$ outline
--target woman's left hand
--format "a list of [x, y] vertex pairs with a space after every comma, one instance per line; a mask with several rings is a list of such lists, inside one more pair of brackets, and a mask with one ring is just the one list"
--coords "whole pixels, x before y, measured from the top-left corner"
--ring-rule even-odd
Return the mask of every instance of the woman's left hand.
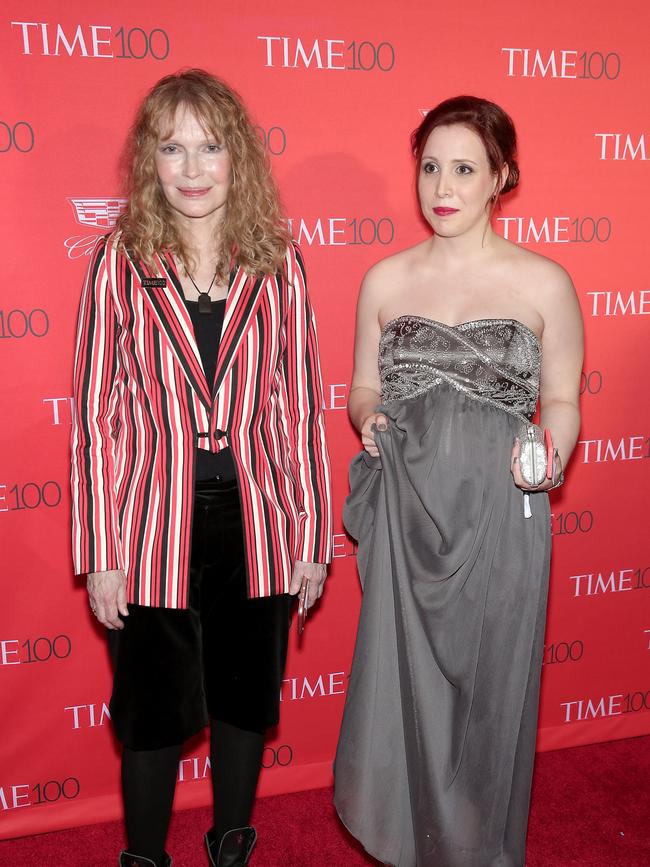
[[556, 455], [556, 465], [555, 470], [556, 484], [554, 485], [553, 480], [546, 478], [537, 486], [528, 485], [523, 479], [521, 475], [519, 459], [520, 447], [519, 439], [515, 437], [511, 457], [511, 471], [515, 485], [524, 491], [531, 492], [544, 492], [558, 486], [557, 482], [560, 478], [562, 469], [560, 457]]
[[307, 607], [310, 608], [321, 596], [323, 592], [327, 571], [326, 565], [317, 563], [309, 563], [301, 561], [296, 561], [293, 572], [289, 592], [292, 595], [297, 595], [300, 591], [304, 578], [308, 579]]

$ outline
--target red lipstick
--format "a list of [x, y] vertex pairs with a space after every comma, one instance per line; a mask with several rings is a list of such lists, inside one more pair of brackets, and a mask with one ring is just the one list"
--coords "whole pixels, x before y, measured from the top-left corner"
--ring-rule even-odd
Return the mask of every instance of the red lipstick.
[[443, 217], [452, 215], [458, 212], [458, 209], [445, 207], [437, 207], [432, 209], [436, 215], [436, 216]]

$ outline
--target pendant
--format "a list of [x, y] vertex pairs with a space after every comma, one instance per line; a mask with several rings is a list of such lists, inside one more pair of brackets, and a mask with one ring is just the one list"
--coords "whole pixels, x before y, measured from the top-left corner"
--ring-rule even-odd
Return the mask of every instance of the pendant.
[[206, 314], [208, 315], [212, 313], [212, 302], [208, 292], [200, 292], [198, 299], [198, 310], [200, 314]]

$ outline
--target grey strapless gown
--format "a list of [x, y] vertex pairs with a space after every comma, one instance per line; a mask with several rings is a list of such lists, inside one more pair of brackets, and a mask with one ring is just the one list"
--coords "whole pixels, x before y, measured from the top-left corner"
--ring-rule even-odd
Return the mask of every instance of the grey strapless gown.
[[524, 517], [524, 494], [514, 486], [510, 472], [512, 440], [537, 404], [541, 356], [537, 338], [526, 326], [514, 320], [486, 319], [451, 327], [422, 317], [402, 316], [386, 325], [379, 343], [383, 409], [389, 419], [388, 430], [376, 435], [381, 458], [373, 459], [363, 452], [351, 463], [351, 490], [344, 512], [345, 527], [358, 541], [358, 568], [365, 592], [335, 767], [335, 805], [344, 824], [375, 858], [398, 867], [523, 867], [535, 743], [550, 553], [550, 515], [547, 494], [530, 495], [531, 518]]

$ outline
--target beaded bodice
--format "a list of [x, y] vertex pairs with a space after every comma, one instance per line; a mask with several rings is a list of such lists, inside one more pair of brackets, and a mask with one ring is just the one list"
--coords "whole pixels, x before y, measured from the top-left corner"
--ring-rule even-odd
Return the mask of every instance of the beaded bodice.
[[379, 347], [379, 362], [383, 402], [415, 397], [444, 382], [478, 400], [488, 403], [523, 419], [529, 419], [535, 410], [538, 398], [541, 361], [541, 349], [536, 335], [521, 322], [511, 319], [481, 319], [450, 326], [421, 316], [405, 315], [389, 321], [382, 331]]

